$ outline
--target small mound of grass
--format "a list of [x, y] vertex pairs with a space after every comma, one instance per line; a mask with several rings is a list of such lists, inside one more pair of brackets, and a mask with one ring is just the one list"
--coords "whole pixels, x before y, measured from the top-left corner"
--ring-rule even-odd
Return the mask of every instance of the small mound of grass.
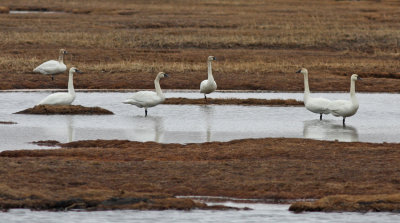
[[32, 114], [51, 115], [58, 114], [67, 115], [71, 114], [90, 115], [109, 115], [114, 114], [114, 113], [108, 110], [98, 107], [86, 107], [79, 105], [38, 105], [31, 108], [29, 108], [22, 111], [17, 112], [14, 114]]
[[400, 212], [400, 194], [391, 194], [389, 195], [385, 194], [383, 195], [341, 195], [327, 196], [320, 199], [314, 202], [298, 202], [294, 203], [290, 206], [289, 210], [295, 212], [302, 212], [306, 211], [315, 212], [366, 212], [372, 211], [377, 212]]
[[163, 104], [174, 104], [179, 105], [183, 104], [200, 105], [210, 104], [221, 105], [245, 105], [247, 106], [252, 105], [256, 105], [279, 106], [302, 106], [305, 104], [301, 101], [298, 101], [294, 99], [257, 99], [253, 98], [245, 99], [237, 99], [233, 98], [221, 99], [210, 99], [212, 98], [207, 99], [207, 102], [203, 99], [176, 98], [167, 98], [164, 102]]

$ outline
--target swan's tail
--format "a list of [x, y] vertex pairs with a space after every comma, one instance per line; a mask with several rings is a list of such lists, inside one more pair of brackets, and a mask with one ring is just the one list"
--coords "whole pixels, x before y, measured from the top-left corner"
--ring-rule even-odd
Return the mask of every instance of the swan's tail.
[[131, 104], [136, 105], [137, 104], [135, 100], [133, 99], [128, 99], [122, 102], [125, 104]]

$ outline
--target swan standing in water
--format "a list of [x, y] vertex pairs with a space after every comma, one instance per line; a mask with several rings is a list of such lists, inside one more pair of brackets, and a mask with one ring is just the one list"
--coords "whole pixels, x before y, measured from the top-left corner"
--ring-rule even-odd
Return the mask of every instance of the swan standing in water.
[[46, 75], [50, 74], [52, 79], [53, 80], [54, 80], [54, 76], [55, 74], [59, 74], [65, 72], [67, 69], [66, 65], [64, 64], [63, 59], [64, 55], [68, 53], [66, 50], [62, 49], [61, 49], [59, 54], [59, 58], [58, 61], [54, 60], [50, 60], [43, 63], [34, 69], [33, 72], [37, 73], [46, 74]]
[[163, 72], [159, 72], [154, 81], [155, 87], [156, 92], [150, 91], [140, 91], [135, 93], [128, 99], [122, 103], [134, 105], [140, 108], [145, 108], [145, 117], [147, 117], [147, 108], [156, 106], [157, 105], [161, 103], [165, 100], [165, 97], [162, 92], [159, 82], [161, 78], [165, 78], [169, 75]]
[[345, 126], [345, 118], [354, 115], [357, 111], [359, 107], [359, 104], [355, 94], [355, 81], [357, 80], [361, 80], [361, 79], [357, 74], [353, 74], [351, 77], [350, 94], [350, 100], [338, 100], [332, 101], [330, 105], [329, 104], [329, 109], [331, 114], [337, 117], [343, 117], [343, 126]]
[[75, 93], [73, 83], [73, 75], [76, 71], [76, 73], [82, 73], [77, 68], [73, 67], [69, 70], [68, 90], [68, 93], [61, 92], [52, 94], [43, 99], [38, 105], [69, 105], [74, 101], [75, 97]]
[[310, 93], [308, 81], [308, 70], [304, 68], [303, 68], [298, 71], [295, 73], [300, 73], [304, 75], [304, 104], [307, 110], [308, 110], [315, 113], [320, 114], [320, 120], [322, 120], [322, 114], [329, 114], [329, 110], [328, 107], [331, 102], [330, 100], [323, 98], [314, 98], [310, 97]]
[[217, 89], [217, 85], [215, 81], [214, 80], [212, 73], [212, 64], [211, 66], [212, 61], [216, 60], [217, 59], [213, 56], [209, 56], [208, 59], [208, 78], [207, 80], [203, 80], [200, 85], [200, 93], [203, 93], [204, 95], [205, 100], [207, 101], [206, 94], [212, 93], [213, 92]]

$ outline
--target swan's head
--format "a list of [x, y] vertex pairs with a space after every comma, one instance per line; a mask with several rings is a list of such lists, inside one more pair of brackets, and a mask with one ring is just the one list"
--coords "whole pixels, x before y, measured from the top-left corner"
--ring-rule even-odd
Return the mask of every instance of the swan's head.
[[304, 75], [308, 74], [308, 70], [305, 68], [301, 68], [301, 69], [296, 72], [296, 73], [300, 73]]
[[69, 71], [69, 72], [76, 73], [81, 73], [83, 72], [74, 67], [71, 67]]
[[64, 55], [69, 53], [64, 49], [60, 49], [60, 54], [64, 54]]
[[217, 58], [213, 56], [209, 56], [208, 59], [208, 61], [215, 61], [216, 59]]
[[159, 72], [157, 76], [157, 77], [161, 78], [165, 78], [169, 77], [167, 73], [163, 72]]
[[361, 80], [363, 79], [356, 74], [352, 74], [351, 79], [352, 81]]

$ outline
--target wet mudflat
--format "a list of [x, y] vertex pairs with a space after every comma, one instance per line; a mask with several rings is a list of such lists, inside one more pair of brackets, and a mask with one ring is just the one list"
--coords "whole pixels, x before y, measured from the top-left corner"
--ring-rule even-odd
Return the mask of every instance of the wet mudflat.
[[[400, 142], [399, 131], [400, 121], [397, 117], [400, 112], [400, 107], [394, 103], [400, 100], [400, 94], [356, 94], [361, 104], [358, 113], [353, 117], [347, 118], [347, 125], [344, 129], [341, 124], [341, 118], [330, 116], [324, 116], [324, 121], [319, 121], [318, 115], [312, 113], [301, 107], [247, 106], [225, 105], [161, 105], [149, 109], [149, 116], [145, 119], [143, 109], [121, 103], [132, 93], [86, 93], [78, 92], [74, 104], [92, 107], [98, 106], [114, 112], [115, 115], [103, 116], [68, 115], [18, 115], [14, 113], [27, 108], [32, 107], [51, 92], [9, 92], [0, 94], [1, 104], [8, 105], [0, 108], [0, 121], [10, 121], [18, 123], [14, 125], [0, 125], [1, 150], [39, 148], [29, 142], [44, 140], [56, 140], [62, 143], [80, 140], [109, 139], [123, 139], [135, 141], [152, 141], [166, 143], [195, 143], [217, 141], [227, 141], [236, 139], [274, 137], [301, 138], [307, 138], [327, 140], [375, 142]], [[295, 99], [302, 102], [303, 93], [265, 93], [260, 92], [246, 93], [227, 93], [217, 92], [209, 97], [216, 98], [222, 98]], [[202, 98], [201, 94], [189, 91], [177, 92], [172, 91], [166, 93], [166, 97]], [[313, 95], [336, 99], [348, 99], [348, 93], [321, 93]]]

